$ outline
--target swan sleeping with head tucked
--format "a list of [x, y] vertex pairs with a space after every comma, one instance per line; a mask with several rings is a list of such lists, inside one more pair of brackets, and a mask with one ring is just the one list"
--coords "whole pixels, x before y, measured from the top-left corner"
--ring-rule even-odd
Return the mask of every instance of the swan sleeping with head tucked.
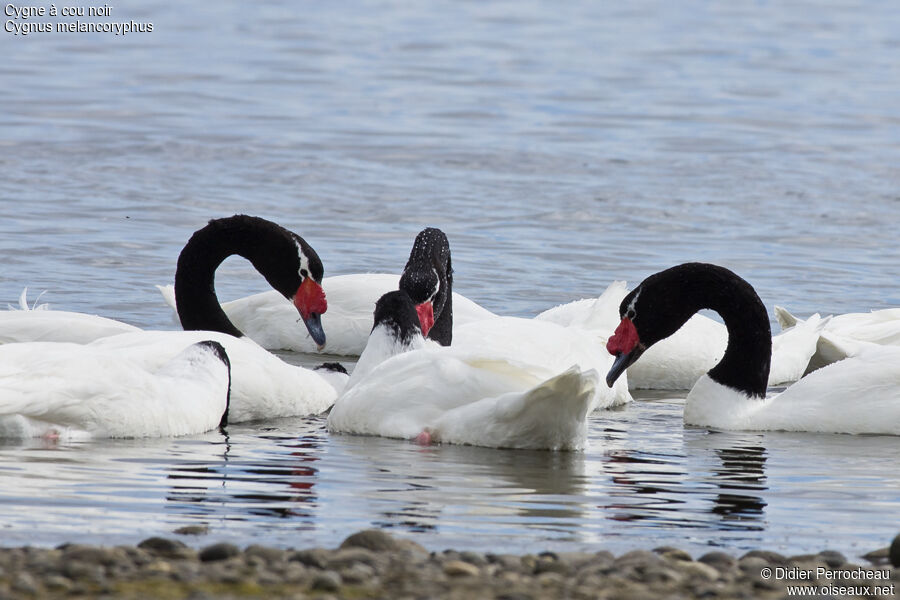
[[[850, 313], [834, 316], [824, 328], [818, 340], [816, 350], [809, 362], [807, 371], [809, 372], [858, 354], [868, 348], [875, 350], [874, 346], [889, 346], [900, 347], [900, 308], [891, 308], [862, 313]], [[816, 314], [805, 321], [796, 317], [783, 308], [775, 306], [777, 320], [783, 329], [805, 327], [816, 318]]]
[[330, 412], [326, 426], [333, 432], [361, 434], [417, 440], [421, 443], [441, 442], [492, 447], [568, 450], [583, 449], [586, 439], [586, 418], [594, 402], [598, 376], [595, 370], [582, 371], [576, 364], [562, 372], [468, 349], [441, 346], [424, 338], [414, 303], [403, 290], [384, 294], [376, 305], [372, 334], [347, 387]]
[[0, 438], [44, 437], [67, 440], [100, 437], [122, 438], [175, 436], [201, 433], [227, 424], [229, 419], [230, 362], [224, 348], [215, 341], [202, 341], [188, 346], [174, 349], [172, 359], [153, 369], [119, 352], [79, 344], [56, 342], [27, 342], [0, 346]]
[[712, 309], [720, 314], [728, 331], [727, 349], [721, 360], [693, 386], [685, 402], [684, 421], [688, 424], [735, 430], [776, 430], [900, 435], [900, 347], [869, 348], [857, 355], [821, 369], [801, 379], [779, 394], [766, 396], [772, 345], [769, 323], [765, 308], [750, 284], [729, 270], [713, 264], [688, 263], [651, 275], [624, 298], [620, 306], [621, 321], [606, 348], [617, 358], [606, 379], [610, 385], [651, 346], [675, 332], [699, 309]]

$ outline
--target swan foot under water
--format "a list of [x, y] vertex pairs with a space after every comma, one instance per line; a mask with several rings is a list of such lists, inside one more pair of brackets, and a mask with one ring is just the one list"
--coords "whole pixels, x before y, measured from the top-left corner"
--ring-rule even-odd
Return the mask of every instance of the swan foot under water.
[[433, 436], [431, 429], [426, 427], [424, 430], [415, 437], [415, 441], [418, 445], [425, 446], [429, 446], [437, 442], [436, 436]]

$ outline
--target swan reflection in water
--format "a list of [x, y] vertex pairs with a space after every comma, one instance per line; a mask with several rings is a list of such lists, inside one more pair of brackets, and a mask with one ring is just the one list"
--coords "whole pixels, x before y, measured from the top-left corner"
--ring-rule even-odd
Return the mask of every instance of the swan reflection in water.
[[[603, 431], [602, 444], [607, 448], [601, 467], [609, 482], [608, 500], [599, 506], [610, 520], [628, 522], [641, 522], [647, 527], [757, 531], [765, 529], [766, 462], [768, 457], [763, 435], [751, 433], [715, 433], [666, 423], [667, 415], [645, 415], [644, 422], [617, 423]], [[658, 444], [647, 444], [647, 438], [665, 440]]]
[[[257, 517], [292, 520], [292, 529], [314, 528], [316, 518], [315, 507], [318, 499], [315, 488], [323, 436], [315, 431], [286, 436], [276, 428], [256, 430], [252, 445], [243, 444], [243, 427], [235, 438], [228, 434], [215, 441], [187, 442], [188, 448], [183, 459], [174, 462], [168, 474], [170, 489], [166, 497], [168, 509], [190, 517], [207, 526], [209, 520], [247, 521]], [[275, 444], [276, 452], [261, 446], [259, 440], [268, 440]]]

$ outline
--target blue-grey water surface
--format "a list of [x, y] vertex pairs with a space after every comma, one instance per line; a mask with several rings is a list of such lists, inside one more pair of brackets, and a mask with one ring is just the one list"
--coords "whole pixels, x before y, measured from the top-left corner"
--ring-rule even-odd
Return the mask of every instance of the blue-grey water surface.
[[[900, 14], [890, 2], [413, 3], [393, 2], [210, 4], [116, 2], [109, 17], [81, 20], [154, 23], [152, 33], [0, 33], [0, 303], [15, 303], [24, 286], [54, 308], [92, 312], [151, 328], [175, 327], [153, 284], [170, 283], [180, 246], [208, 219], [243, 212], [270, 218], [303, 235], [324, 259], [327, 274], [400, 270], [416, 232], [426, 225], [442, 227], [452, 242], [456, 290], [499, 313], [529, 316], [560, 302], [599, 294], [613, 278], [636, 283], [652, 272], [686, 260], [714, 261], [736, 270], [754, 284], [767, 306], [781, 303], [800, 314], [860, 311], [900, 305]], [[625, 409], [591, 416], [591, 447], [583, 454], [504, 451], [463, 447], [422, 447], [393, 440], [327, 435], [320, 417], [243, 425], [193, 438], [96, 442], [50, 447], [35, 443], [0, 445], [0, 524], [4, 544], [131, 543], [187, 525], [207, 524], [211, 532], [199, 541], [333, 546], [352, 531], [371, 526], [391, 529], [428, 547], [524, 551], [605, 547], [617, 551], [671, 544], [697, 552], [712, 546], [735, 552], [762, 546], [793, 553], [833, 547], [854, 555], [885, 545], [895, 532], [900, 499], [900, 445], [895, 437], [768, 433], [714, 433], [681, 425], [681, 394], [649, 394]], [[216, 281], [223, 298], [266, 290], [265, 281], [238, 259], [228, 259]], [[33, 23], [75, 19], [35, 17]]]

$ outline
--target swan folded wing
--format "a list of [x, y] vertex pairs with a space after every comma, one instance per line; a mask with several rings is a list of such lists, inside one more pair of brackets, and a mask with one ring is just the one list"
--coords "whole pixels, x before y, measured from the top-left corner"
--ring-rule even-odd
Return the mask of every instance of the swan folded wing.
[[314, 371], [286, 363], [250, 340], [218, 332], [202, 331], [147, 331], [134, 334], [126, 334], [97, 340], [92, 346], [116, 350], [142, 363], [149, 368], [158, 368], [177, 353], [180, 348], [204, 340], [213, 340], [222, 344], [231, 361], [232, 392], [229, 419], [231, 423], [282, 417], [317, 414], [327, 409], [337, 397], [336, 391], [324, 378]]
[[430, 348], [397, 355], [380, 364], [339, 398], [328, 417], [328, 427], [331, 431], [413, 439], [443, 414], [467, 404], [513, 391], [518, 392], [524, 391], [539, 383], [545, 375], [553, 375], [542, 367], [535, 365], [526, 366], [509, 361], [487, 357], [458, 357], [446, 352], [446, 348]]
[[808, 375], [774, 398], [766, 423], [770, 428], [841, 433], [859, 433], [900, 435], [900, 348], [867, 346], [857, 354]]
[[85, 344], [100, 338], [127, 332], [140, 331], [137, 327], [100, 316], [68, 311], [44, 310], [14, 310], [12, 311], [0, 311], [0, 343], [35, 342], [67, 342]]
[[486, 398], [458, 407], [439, 416], [429, 427], [434, 440], [443, 442], [505, 448], [563, 450], [583, 450], [587, 435], [587, 418], [599, 379], [597, 372], [593, 370], [582, 372], [576, 365], [563, 373], [545, 381], [524, 392], [509, 392], [496, 397]]
[[569, 303], [560, 305], [544, 311], [536, 316], [536, 320], [552, 322], [565, 327], [578, 327], [601, 335], [605, 338], [609, 336], [619, 323], [618, 307], [622, 300], [628, 293], [626, 281], [615, 281], [608, 285], [602, 294], [595, 298], [577, 300]]
[[821, 318], [818, 312], [805, 321], [799, 320], [792, 326], [786, 329], [780, 334], [773, 336], [771, 365], [769, 373], [768, 385], [772, 386], [797, 381], [807, 372], [811, 359], [816, 352], [820, 337], [830, 321], [831, 317]]

